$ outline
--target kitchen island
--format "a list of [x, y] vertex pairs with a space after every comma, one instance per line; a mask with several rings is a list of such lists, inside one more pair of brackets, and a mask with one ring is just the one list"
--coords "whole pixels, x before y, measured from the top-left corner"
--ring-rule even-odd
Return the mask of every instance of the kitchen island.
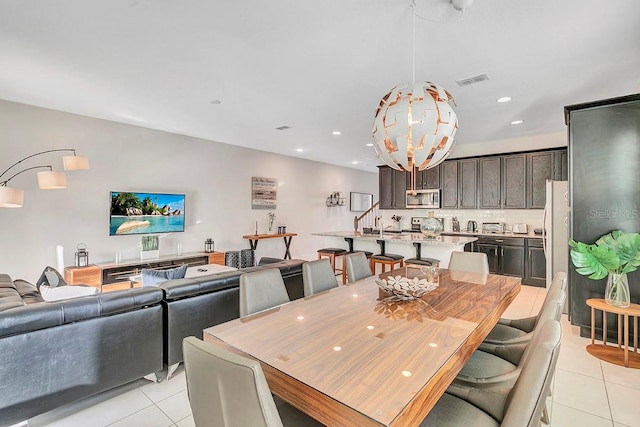
[[440, 236], [436, 238], [428, 238], [420, 233], [403, 232], [399, 233], [367, 234], [351, 231], [336, 231], [332, 232], [325, 232], [311, 233], [316, 236], [324, 237], [325, 242], [323, 247], [344, 247], [344, 241], [348, 243], [349, 250], [360, 250], [380, 253], [380, 247], [378, 241], [385, 241], [385, 252], [402, 255], [406, 258], [416, 257], [416, 249], [412, 244], [416, 243], [420, 244], [421, 257], [439, 259], [441, 268], [447, 268], [450, 255], [452, 251], [464, 251], [464, 246], [477, 240], [475, 236]]

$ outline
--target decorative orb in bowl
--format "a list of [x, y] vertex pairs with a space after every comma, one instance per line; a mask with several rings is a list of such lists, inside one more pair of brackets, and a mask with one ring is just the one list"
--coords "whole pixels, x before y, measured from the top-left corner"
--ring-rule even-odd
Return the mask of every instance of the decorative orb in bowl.
[[411, 279], [406, 277], [389, 275], [384, 279], [377, 279], [376, 284], [384, 291], [402, 300], [409, 300], [418, 298], [438, 288], [438, 283], [430, 282], [423, 278], [415, 277]]
[[443, 227], [441, 222], [437, 219], [431, 216], [422, 221], [421, 226], [421, 231], [424, 236], [428, 238], [435, 238], [439, 236], [443, 231]]

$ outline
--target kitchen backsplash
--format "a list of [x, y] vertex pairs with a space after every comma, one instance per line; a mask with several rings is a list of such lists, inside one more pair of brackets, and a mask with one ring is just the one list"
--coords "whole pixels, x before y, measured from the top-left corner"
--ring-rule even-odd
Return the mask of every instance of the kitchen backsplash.
[[[461, 230], [465, 229], [468, 221], [472, 220], [477, 222], [478, 228], [481, 228], [482, 223], [489, 222], [501, 222], [505, 223], [505, 231], [511, 231], [512, 224], [521, 223], [528, 224], [530, 232], [534, 228], [541, 228], [543, 225], [543, 210], [477, 210], [463, 209], [465, 210], [433, 209], [434, 216], [437, 217], [445, 218], [445, 231], [452, 231], [452, 218], [457, 217]], [[414, 209], [408, 210], [387, 210], [381, 211], [382, 219], [385, 226], [393, 224], [391, 217], [395, 215], [401, 217], [400, 224], [401, 229], [411, 229], [411, 217], [427, 217], [431, 210], [423, 209]]]

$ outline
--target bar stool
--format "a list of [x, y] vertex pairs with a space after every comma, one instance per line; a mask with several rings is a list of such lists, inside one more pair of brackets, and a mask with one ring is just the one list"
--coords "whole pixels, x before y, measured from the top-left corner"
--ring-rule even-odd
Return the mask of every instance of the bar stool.
[[380, 246], [381, 250], [380, 254], [372, 255], [371, 258], [371, 269], [374, 275], [376, 274], [376, 265], [381, 264], [383, 274], [386, 270], [386, 266], [389, 266], [391, 270], [395, 269], [398, 263], [400, 268], [404, 266], [404, 257], [400, 255], [396, 254], [389, 254], [385, 253], [385, 240], [377, 240], [377, 242]]
[[[337, 248], [324, 248], [317, 251], [318, 255], [318, 259], [327, 258], [330, 260], [331, 266], [333, 270], [335, 275], [342, 274], [344, 279], [344, 257], [347, 253], [347, 249]], [[336, 258], [338, 258], [341, 257], [342, 261], [340, 268], [336, 268]]]
[[[369, 264], [370, 264], [373, 253], [369, 251], [357, 250], [351, 250], [347, 252], [346, 251], [345, 255], [354, 254], [352, 253], [360, 252], [364, 253], [366, 258], [369, 262]], [[347, 282], [347, 274], [343, 272], [342, 277], [342, 283], [344, 286]], [[345, 259], [347, 258], [343, 258], [343, 260]]]
[[416, 257], [407, 259], [404, 261], [406, 265], [429, 266], [439, 266], [440, 260], [433, 258], [421, 258], [421, 243], [417, 242], [412, 242], [416, 250]]

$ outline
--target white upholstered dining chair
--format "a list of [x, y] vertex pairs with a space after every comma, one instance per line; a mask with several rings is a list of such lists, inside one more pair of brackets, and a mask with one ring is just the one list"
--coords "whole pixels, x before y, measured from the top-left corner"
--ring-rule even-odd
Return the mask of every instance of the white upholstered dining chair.
[[321, 424], [280, 399], [272, 396], [259, 362], [236, 354], [191, 336], [183, 339], [183, 350], [188, 397], [192, 411], [194, 422], [197, 427], [244, 427], [321, 426]]

